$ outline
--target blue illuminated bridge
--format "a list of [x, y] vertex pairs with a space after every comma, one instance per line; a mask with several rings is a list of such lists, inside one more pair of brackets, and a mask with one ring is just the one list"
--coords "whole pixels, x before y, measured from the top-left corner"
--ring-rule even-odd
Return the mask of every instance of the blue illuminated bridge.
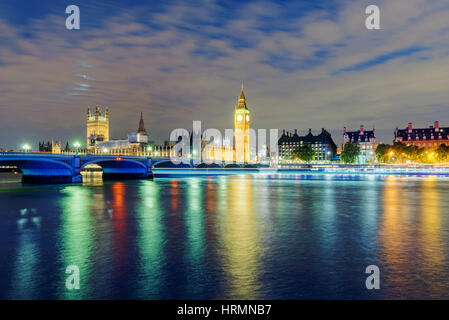
[[144, 179], [152, 176], [152, 166], [157, 163], [170, 161], [170, 158], [158, 158], [131, 156], [99, 155], [79, 154], [55, 154], [33, 153], [19, 153], [7, 152], [5, 153], [0, 153], [0, 166], [9, 166], [19, 168], [23, 173], [23, 182], [30, 182], [59, 183], [69, 183], [82, 182], [81, 172], [86, 166], [94, 164], [100, 166], [103, 170], [103, 178], [132, 179]]

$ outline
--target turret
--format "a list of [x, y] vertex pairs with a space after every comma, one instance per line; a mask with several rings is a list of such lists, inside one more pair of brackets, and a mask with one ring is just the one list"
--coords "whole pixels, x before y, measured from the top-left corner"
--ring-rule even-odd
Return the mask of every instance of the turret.
[[98, 105], [95, 107], [95, 114], [94, 112], [95, 118], [96, 119], [98, 119], [101, 115], [101, 111]]
[[146, 129], [145, 129], [143, 117], [143, 113], [141, 111], [141, 115], [139, 123], [139, 127], [137, 133], [147, 135]]
[[241, 93], [239, 97], [238, 102], [237, 108], [243, 108], [247, 109], [246, 100], [246, 98], [244, 94], [244, 85], [242, 80], [241, 89]]

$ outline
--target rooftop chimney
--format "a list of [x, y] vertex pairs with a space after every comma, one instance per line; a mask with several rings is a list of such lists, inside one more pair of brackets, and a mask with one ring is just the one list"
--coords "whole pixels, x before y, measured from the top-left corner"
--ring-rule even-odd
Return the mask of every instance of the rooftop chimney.
[[295, 129], [295, 133], [297, 136], [297, 129]]
[[411, 121], [409, 124], [408, 122], [408, 132], [411, 133], [413, 128]]
[[348, 128], [344, 127], [344, 135], [346, 135], [347, 129]]
[[360, 128], [360, 134], [363, 135], [364, 133], [364, 125], [361, 125]]
[[435, 121], [434, 125], [435, 129], [435, 132], [438, 132], [439, 130], [439, 121]]

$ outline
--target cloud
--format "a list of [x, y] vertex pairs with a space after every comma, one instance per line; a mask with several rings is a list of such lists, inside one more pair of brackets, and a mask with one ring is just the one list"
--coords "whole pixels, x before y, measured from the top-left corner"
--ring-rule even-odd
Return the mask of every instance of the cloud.
[[449, 93], [446, 85], [449, 74], [449, 7], [440, 1], [399, 0], [380, 2], [382, 31], [368, 31], [364, 24], [366, 1], [342, 1], [331, 7], [324, 0], [321, 6], [290, 3], [281, 6], [275, 2], [239, 2], [231, 5], [216, 1], [194, 2], [171, 2], [161, 7], [111, 5], [110, 15], [93, 16], [94, 9], [81, 10], [82, 22], [80, 31], [69, 31], [64, 28], [65, 14], [57, 15], [52, 12], [39, 18], [33, 18], [23, 25], [0, 19], [0, 146], [14, 148], [24, 140], [55, 139], [84, 139], [84, 118], [87, 105], [101, 104], [110, 107], [112, 136], [119, 139], [137, 128], [140, 111], [144, 112], [145, 121], [152, 138], [160, 142], [167, 139], [171, 130], [178, 127], [190, 128], [193, 120], [203, 120], [203, 127], [231, 128], [233, 124], [233, 111], [241, 81], [245, 80], [246, 92], [254, 126], [261, 128], [297, 128], [304, 133], [309, 127], [319, 130], [323, 127], [330, 129], [338, 142], [343, 127], [358, 128], [360, 124], [375, 125], [384, 141], [390, 141], [395, 126], [404, 126], [410, 121], [423, 126], [438, 119], [449, 124], [446, 110]]

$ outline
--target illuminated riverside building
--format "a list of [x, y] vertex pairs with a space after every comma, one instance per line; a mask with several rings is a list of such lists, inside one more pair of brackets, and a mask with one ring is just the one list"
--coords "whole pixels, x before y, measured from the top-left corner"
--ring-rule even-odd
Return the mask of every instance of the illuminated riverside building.
[[242, 82], [241, 93], [239, 97], [237, 106], [235, 107], [234, 116], [234, 124], [235, 146], [235, 156], [233, 160], [246, 163], [250, 161], [250, 145], [249, 141], [250, 135], [250, 112], [246, 104], [246, 99], [244, 93], [244, 88]]
[[354, 131], [347, 131], [346, 127], [344, 127], [343, 138], [342, 150], [344, 150], [345, 144], [355, 142], [359, 144], [361, 153], [358, 158], [357, 162], [360, 164], [373, 163], [376, 161], [375, 152], [377, 146], [375, 134], [375, 129], [371, 130], [365, 130], [364, 125], [360, 125], [360, 130]]
[[[242, 83], [241, 92], [237, 104], [234, 109], [234, 136], [232, 140], [224, 137], [222, 141], [215, 144], [211, 142], [201, 139], [201, 157], [203, 162], [218, 160], [219, 161], [249, 163], [256, 161], [257, 160], [250, 157], [250, 112], [246, 103], [246, 98], [244, 94], [244, 88]], [[170, 157], [174, 156], [173, 153], [174, 142], [165, 142], [164, 146], [152, 146], [150, 154], [151, 156]], [[191, 133], [190, 142], [191, 151], [193, 143], [192, 140], [193, 136]]]
[[279, 163], [283, 163], [283, 164], [296, 162], [292, 158], [292, 152], [295, 148], [309, 143], [315, 152], [315, 162], [324, 162], [331, 161], [333, 157], [335, 157], [337, 151], [337, 147], [330, 133], [322, 127], [321, 133], [316, 136], [312, 134], [312, 129], [309, 129], [309, 133], [304, 136], [299, 136], [295, 128], [294, 133], [283, 130], [283, 133], [278, 141], [279, 157]]
[[433, 125], [428, 128], [414, 128], [411, 122], [406, 129], [400, 129], [396, 128], [395, 135], [395, 142], [400, 142], [408, 146], [415, 146], [428, 149], [436, 149], [440, 145], [445, 144], [449, 146], [449, 127], [440, 127], [438, 120]]
[[149, 141], [147, 132], [144, 125], [143, 114], [141, 113], [138, 130], [129, 134], [127, 139], [119, 140], [100, 141], [96, 141], [95, 145], [89, 150], [96, 154], [102, 154], [125, 155], [145, 156], [149, 154], [148, 153], [147, 146]]
[[47, 141], [47, 143], [43, 142], [39, 142], [39, 152], [46, 152], [50, 153], [59, 154], [62, 152], [62, 141], [56, 142], [52, 139], [50, 143], [50, 141]]
[[[88, 108], [87, 136], [88, 148], [89, 153], [100, 154], [127, 155], [149, 155], [153, 157], [174, 157], [174, 142], [165, 141], [164, 145], [155, 145], [149, 141], [147, 131], [146, 133], [142, 114], [140, 119], [139, 128], [136, 133], [130, 133], [127, 140], [109, 140], [109, 114], [107, 108], [104, 116], [102, 115], [101, 110], [97, 107], [93, 116]], [[251, 159], [250, 152], [250, 112], [246, 103], [246, 98], [244, 94], [244, 88], [242, 83], [241, 91], [237, 104], [234, 109], [234, 135], [233, 139], [223, 138], [220, 144], [211, 142], [201, 139], [201, 156], [203, 162], [218, 160], [219, 161], [247, 163], [256, 161], [256, 155]], [[192, 151], [192, 134], [190, 144]], [[266, 154], [263, 155], [265, 159]]]
[[96, 106], [93, 115], [88, 106], [87, 113], [87, 120], [86, 124], [87, 130], [87, 143], [86, 145], [89, 152], [95, 151], [96, 146], [97, 142], [105, 142], [109, 141], [109, 115], [108, 108], [106, 108], [104, 114], [100, 110], [99, 106]]

